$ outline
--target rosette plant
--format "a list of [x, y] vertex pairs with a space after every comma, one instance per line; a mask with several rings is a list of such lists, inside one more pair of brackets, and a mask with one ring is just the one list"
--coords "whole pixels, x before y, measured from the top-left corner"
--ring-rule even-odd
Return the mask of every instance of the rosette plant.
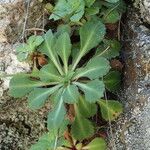
[[[84, 61], [84, 56], [97, 47], [104, 38], [106, 31], [104, 24], [99, 20], [89, 20], [79, 29], [80, 42], [77, 46], [71, 42], [71, 29], [66, 25], [59, 27], [57, 33], [53, 33], [52, 30], [48, 30], [44, 35], [39, 38], [34, 37], [34, 42], [35, 51], [45, 56], [47, 60], [47, 64], [39, 67], [34, 66], [33, 71], [27, 74], [23, 73], [17, 74], [11, 79], [10, 86], [10, 95], [16, 98], [27, 96], [29, 107], [34, 110], [42, 107], [46, 101], [52, 101], [53, 105], [52, 111], [50, 110], [47, 121], [47, 127], [49, 132], [43, 135], [39, 140], [39, 142], [31, 147], [32, 150], [53, 150], [57, 149], [68, 150], [66, 149], [84, 150], [88, 149], [91, 150], [106, 149], [106, 143], [102, 138], [98, 137], [87, 143], [82, 142], [83, 140], [92, 138], [95, 133], [96, 127], [90, 118], [94, 116], [99, 110], [98, 105], [100, 108], [102, 117], [106, 120], [114, 120], [122, 111], [122, 106], [119, 102], [112, 100], [104, 100], [106, 89], [105, 82], [108, 88], [109, 87], [108, 76], [114, 72], [109, 72], [111, 68], [108, 59], [106, 59], [104, 51], [98, 50], [98, 52], [90, 56], [90, 59]], [[19, 52], [23, 49], [20, 45], [21, 49]], [[40, 43], [37, 39], [40, 39]], [[38, 44], [35, 44], [37, 40]]]

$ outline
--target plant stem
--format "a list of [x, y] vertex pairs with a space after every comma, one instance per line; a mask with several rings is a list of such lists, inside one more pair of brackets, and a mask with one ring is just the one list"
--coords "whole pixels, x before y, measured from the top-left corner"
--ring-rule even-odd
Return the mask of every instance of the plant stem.
[[110, 46], [108, 46], [105, 50], [98, 55], [96, 56], [101, 56], [103, 54], [108, 50], [109, 50]]
[[64, 69], [66, 75], [68, 72], [68, 64], [65, 60], [64, 65]]
[[[84, 53], [81, 52], [76, 58], [73, 64], [72, 71], [74, 71], [77, 65], [84, 54]], [[83, 51], [83, 50], [82, 49], [82, 51]]]
[[59, 64], [56, 59], [54, 59], [52, 60], [54, 64], [58, 70], [61, 75], [63, 75], [64, 74], [62, 70], [60, 65]]
[[54, 150], [56, 150], [57, 146], [58, 138], [58, 136], [56, 136], [54, 146]]
[[55, 56], [55, 54], [54, 54], [52, 49], [51, 46], [50, 47], [48, 43], [50, 42], [46, 39], [45, 38], [46, 46], [47, 47], [49, 52], [49, 56], [54, 64], [61, 75], [63, 75], [64, 74], [60, 65], [59, 61]]

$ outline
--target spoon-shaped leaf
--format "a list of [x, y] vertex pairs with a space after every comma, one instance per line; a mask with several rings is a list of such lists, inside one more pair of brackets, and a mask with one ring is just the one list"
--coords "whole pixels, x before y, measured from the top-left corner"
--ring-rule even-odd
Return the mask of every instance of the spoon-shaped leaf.
[[69, 104], [73, 104], [77, 102], [79, 98], [79, 94], [78, 87], [75, 85], [68, 85], [65, 89], [63, 95], [64, 102]]
[[116, 92], [120, 87], [121, 81], [121, 73], [118, 71], [110, 71], [104, 78], [104, 82], [107, 89], [112, 92]]
[[80, 89], [84, 92], [85, 96], [85, 100], [91, 103], [95, 103], [97, 101], [102, 97], [103, 97], [103, 94], [105, 90], [105, 86], [103, 82], [104, 81], [101, 81], [97, 79], [92, 81], [91, 81], [86, 84], [81, 83], [77, 82], [74, 83], [78, 86], [79, 86]]
[[55, 66], [53, 64], [49, 64], [44, 66], [43, 66], [39, 73], [39, 76], [42, 81], [61, 81], [62, 79], [62, 78], [59, 73]]
[[38, 109], [42, 107], [47, 99], [49, 99], [47, 98], [61, 87], [61, 85], [56, 85], [58, 86], [55, 86], [51, 88], [36, 88], [29, 94], [28, 99], [28, 103], [30, 108], [33, 109]]
[[81, 44], [80, 51], [74, 61], [73, 64], [72, 70], [74, 70], [76, 67], [81, 58], [93, 48], [97, 46], [102, 40], [103, 39], [106, 32], [105, 29], [106, 31], [104, 24], [100, 21], [90, 20], [92, 21], [89, 21], [83, 25], [80, 29], [80, 38]]
[[51, 130], [55, 129], [59, 129], [61, 125], [63, 122], [64, 118], [66, 114], [66, 110], [64, 104], [62, 95], [61, 95], [59, 100], [57, 104], [53, 110], [53, 111], [50, 112], [48, 116], [48, 122], [47, 120], [48, 125], [48, 129]]
[[57, 55], [57, 54], [54, 47], [55, 47], [55, 45], [56, 39], [51, 30], [48, 30], [44, 36], [44, 41], [40, 47], [40, 51], [44, 54], [47, 55], [54, 64], [58, 70], [61, 75], [63, 74], [63, 72], [61, 68], [61, 66], [58, 60]]
[[104, 120], [105, 119], [106, 121], [110, 121], [108, 120], [112, 121], [116, 119], [123, 111], [123, 109], [122, 104], [117, 101], [113, 100], [101, 100], [97, 103], [99, 104], [101, 109], [101, 113]]
[[74, 79], [77, 79], [81, 77], [87, 77], [91, 79], [94, 79], [102, 77], [108, 73], [110, 68], [109, 61], [102, 57], [95, 57], [91, 59], [84, 68], [81, 68], [77, 69], [77, 70], [74, 76], [75, 76]]
[[56, 44], [56, 48], [57, 52], [61, 58], [63, 62], [66, 74], [68, 70], [68, 60], [71, 53], [71, 42], [69, 34], [66, 32], [63, 33], [59, 36], [57, 41]]
[[82, 17], [84, 13], [84, 10], [85, 4], [84, 0], [68, 0], [70, 1], [63, 0], [59, 0], [56, 5], [54, 9], [52, 14], [49, 19], [52, 19], [57, 20], [65, 18], [67, 21], [67, 19], [73, 22], [78, 22]]
[[84, 97], [82, 96], [80, 96], [80, 98], [77, 104], [78, 108], [79, 111], [81, 115], [87, 118], [91, 117], [96, 114], [97, 110], [97, 105], [93, 103], [92, 104], [86, 101]]
[[16, 98], [20, 98], [24, 96], [30, 92], [36, 87], [40, 87], [45, 85], [45, 84], [39, 81], [30, 79], [29, 76], [30, 75], [16, 75], [11, 79], [10, 83], [9, 94], [14, 97]]
[[71, 133], [73, 137], [77, 140], [82, 141], [84, 139], [91, 137], [94, 133], [94, 128], [91, 122], [87, 119], [86, 119], [78, 113], [75, 118], [75, 120], [72, 125], [71, 128]]
[[119, 56], [120, 50], [121, 50], [121, 46], [119, 42], [116, 40], [103, 40], [104, 43], [100, 45], [97, 49], [96, 54], [98, 56], [104, 57], [108, 59], [114, 58], [118, 56]]

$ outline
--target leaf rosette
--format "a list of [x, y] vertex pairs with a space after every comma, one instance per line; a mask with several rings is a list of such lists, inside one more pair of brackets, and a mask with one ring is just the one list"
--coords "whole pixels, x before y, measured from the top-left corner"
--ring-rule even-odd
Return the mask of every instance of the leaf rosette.
[[[38, 52], [42, 53], [47, 59], [48, 64], [42, 66], [35, 71], [35, 70], [29, 74], [17, 74], [11, 79], [9, 92], [12, 97], [20, 98], [26, 96], [28, 97], [28, 103], [30, 108], [34, 110], [39, 109], [44, 106], [45, 102], [53, 99], [53, 103], [54, 105], [52, 111], [49, 112], [48, 117], [47, 126], [50, 132], [55, 131], [51, 140], [57, 141], [62, 138], [60, 132], [63, 126], [67, 127], [71, 123], [71, 133], [74, 139], [81, 141], [85, 139], [93, 136], [95, 128], [89, 118], [96, 114], [97, 110], [97, 106], [96, 103], [99, 103], [102, 108], [102, 113], [107, 111], [107, 107], [103, 104], [98, 101], [104, 97], [105, 87], [106, 82], [109, 90], [109, 83], [103, 79], [107, 79], [107, 75], [111, 67], [110, 66], [108, 58], [112, 58], [108, 54], [104, 54], [104, 58], [100, 55], [95, 54], [90, 60], [83, 63], [81, 59], [93, 49], [97, 48], [104, 38], [106, 32], [105, 25], [99, 20], [89, 20], [79, 29], [80, 43], [77, 47], [73, 47], [71, 40], [69, 27], [65, 26], [59, 28], [57, 33], [53, 34], [52, 30], [48, 30], [41, 38], [41, 40], [37, 40], [35, 44], [30, 38], [31, 42], [26, 43], [30, 46], [32, 52], [36, 48], [38, 48]], [[74, 105], [74, 111], [75, 115], [72, 123], [67, 122], [64, 126], [64, 120], [66, 120], [68, 111], [66, 109], [68, 105]], [[98, 144], [98, 140], [102, 142], [102, 147], [105, 147], [105, 143], [99, 139], [95, 139], [87, 146], [92, 150], [96, 149], [97, 147], [101, 147], [101, 144]], [[44, 137], [49, 135], [47, 134], [41, 138], [40, 141], [45, 141], [47, 146], [48, 144], [47, 140]], [[117, 52], [112, 52], [113, 57], [119, 54]], [[58, 146], [55, 142], [51, 142], [55, 148]], [[72, 50], [77, 50], [76, 54], [72, 55]], [[92, 4], [87, 1], [86, 5], [90, 6]], [[116, 106], [120, 109], [118, 113], [119, 115], [121, 111], [120, 106]], [[95, 142], [97, 146], [92, 147]], [[112, 111], [108, 112], [109, 117]], [[118, 115], [116, 115], [112, 120], [116, 118]], [[73, 15], [72, 18], [76, 18]], [[31, 148], [34, 149], [34, 146]], [[105, 110], [103, 107], [105, 106]]]

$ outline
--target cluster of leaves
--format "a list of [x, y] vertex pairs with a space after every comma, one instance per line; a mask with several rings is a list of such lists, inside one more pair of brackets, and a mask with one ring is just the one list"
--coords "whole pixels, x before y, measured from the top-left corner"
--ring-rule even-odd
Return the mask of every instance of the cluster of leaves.
[[[31, 150], [67, 150], [71, 149], [80, 150], [99, 150], [97, 149], [106, 150], [106, 141], [100, 137], [93, 138], [97, 129], [97, 125], [91, 119], [98, 113], [105, 121], [113, 121], [119, 116], [122, 111], [122, 106], [118, 101], [112, 100], [106, 100], [106, 91], [115, 92], [118, 88], [120, 84], [120, 74], [118, 71], [112, 70], [110, 65], [109, 60], [118, 56], [121, 47], [119, 42], [116, 40], [111, 40], [105, 39], [106, 31], [105, 23], [114, 23], [119, 20], [124, 4], [122, 0], [108, 0], [104, 1], [92, 0], [58, 0], [49, 19], [55, 20], [62, 19], [66, 22], [79, 22], [83, 18], [84, 22], [82, 26], [77, 28], [77, 35], [79, 38], [78, 44], [71, 41], [74, 34], [71, 27], [66, 24], [58, 26], [57, 30], [54, 34], [50, 28], [43, 36], [36, 36], [36, 35], [29, 37], [26, 44], [20, 45], [17, 49], [18, 59], [21, 61], [29, 60], [34, 53], [44, 56], [45, 64], [38, 66], [35, 63], [31, 73], [23, 73], [17, 74], [11, 79], [9, 92], [12, 97], [19, 98], [27, 96], [28, 100], [28, 105], [31, 109], [36, 110], [44, 106], [45, 102], [49, 100], [51, 101], [53, 108], [48, 114], [47, 125], [49, 132], [44, 134], [35, 145], [31, 146]], [[85, 61], [84, 58], [90, 53], [92, 54], [90, 58]], [[94, 54], [90, 51], [94, 50]]]
[[94, 0], [60, 0], [55, 2], [57, 3], [53, 9], [51, 9], [52, 14], [50, 15], [50, 19], [52, 19], [57, 20], [62, 19], [66, 22], [67, 21], [75, 22], [79, 22], [83, 17], [88, 18], [92, 16], [97, 15], [106, 23], [114, 23], [119, 20], [120, 20], [121, 16], [122, 13], [125, 12], [125, 2], [124, 4], [123, 0], [108, 0], [104, 1]]

